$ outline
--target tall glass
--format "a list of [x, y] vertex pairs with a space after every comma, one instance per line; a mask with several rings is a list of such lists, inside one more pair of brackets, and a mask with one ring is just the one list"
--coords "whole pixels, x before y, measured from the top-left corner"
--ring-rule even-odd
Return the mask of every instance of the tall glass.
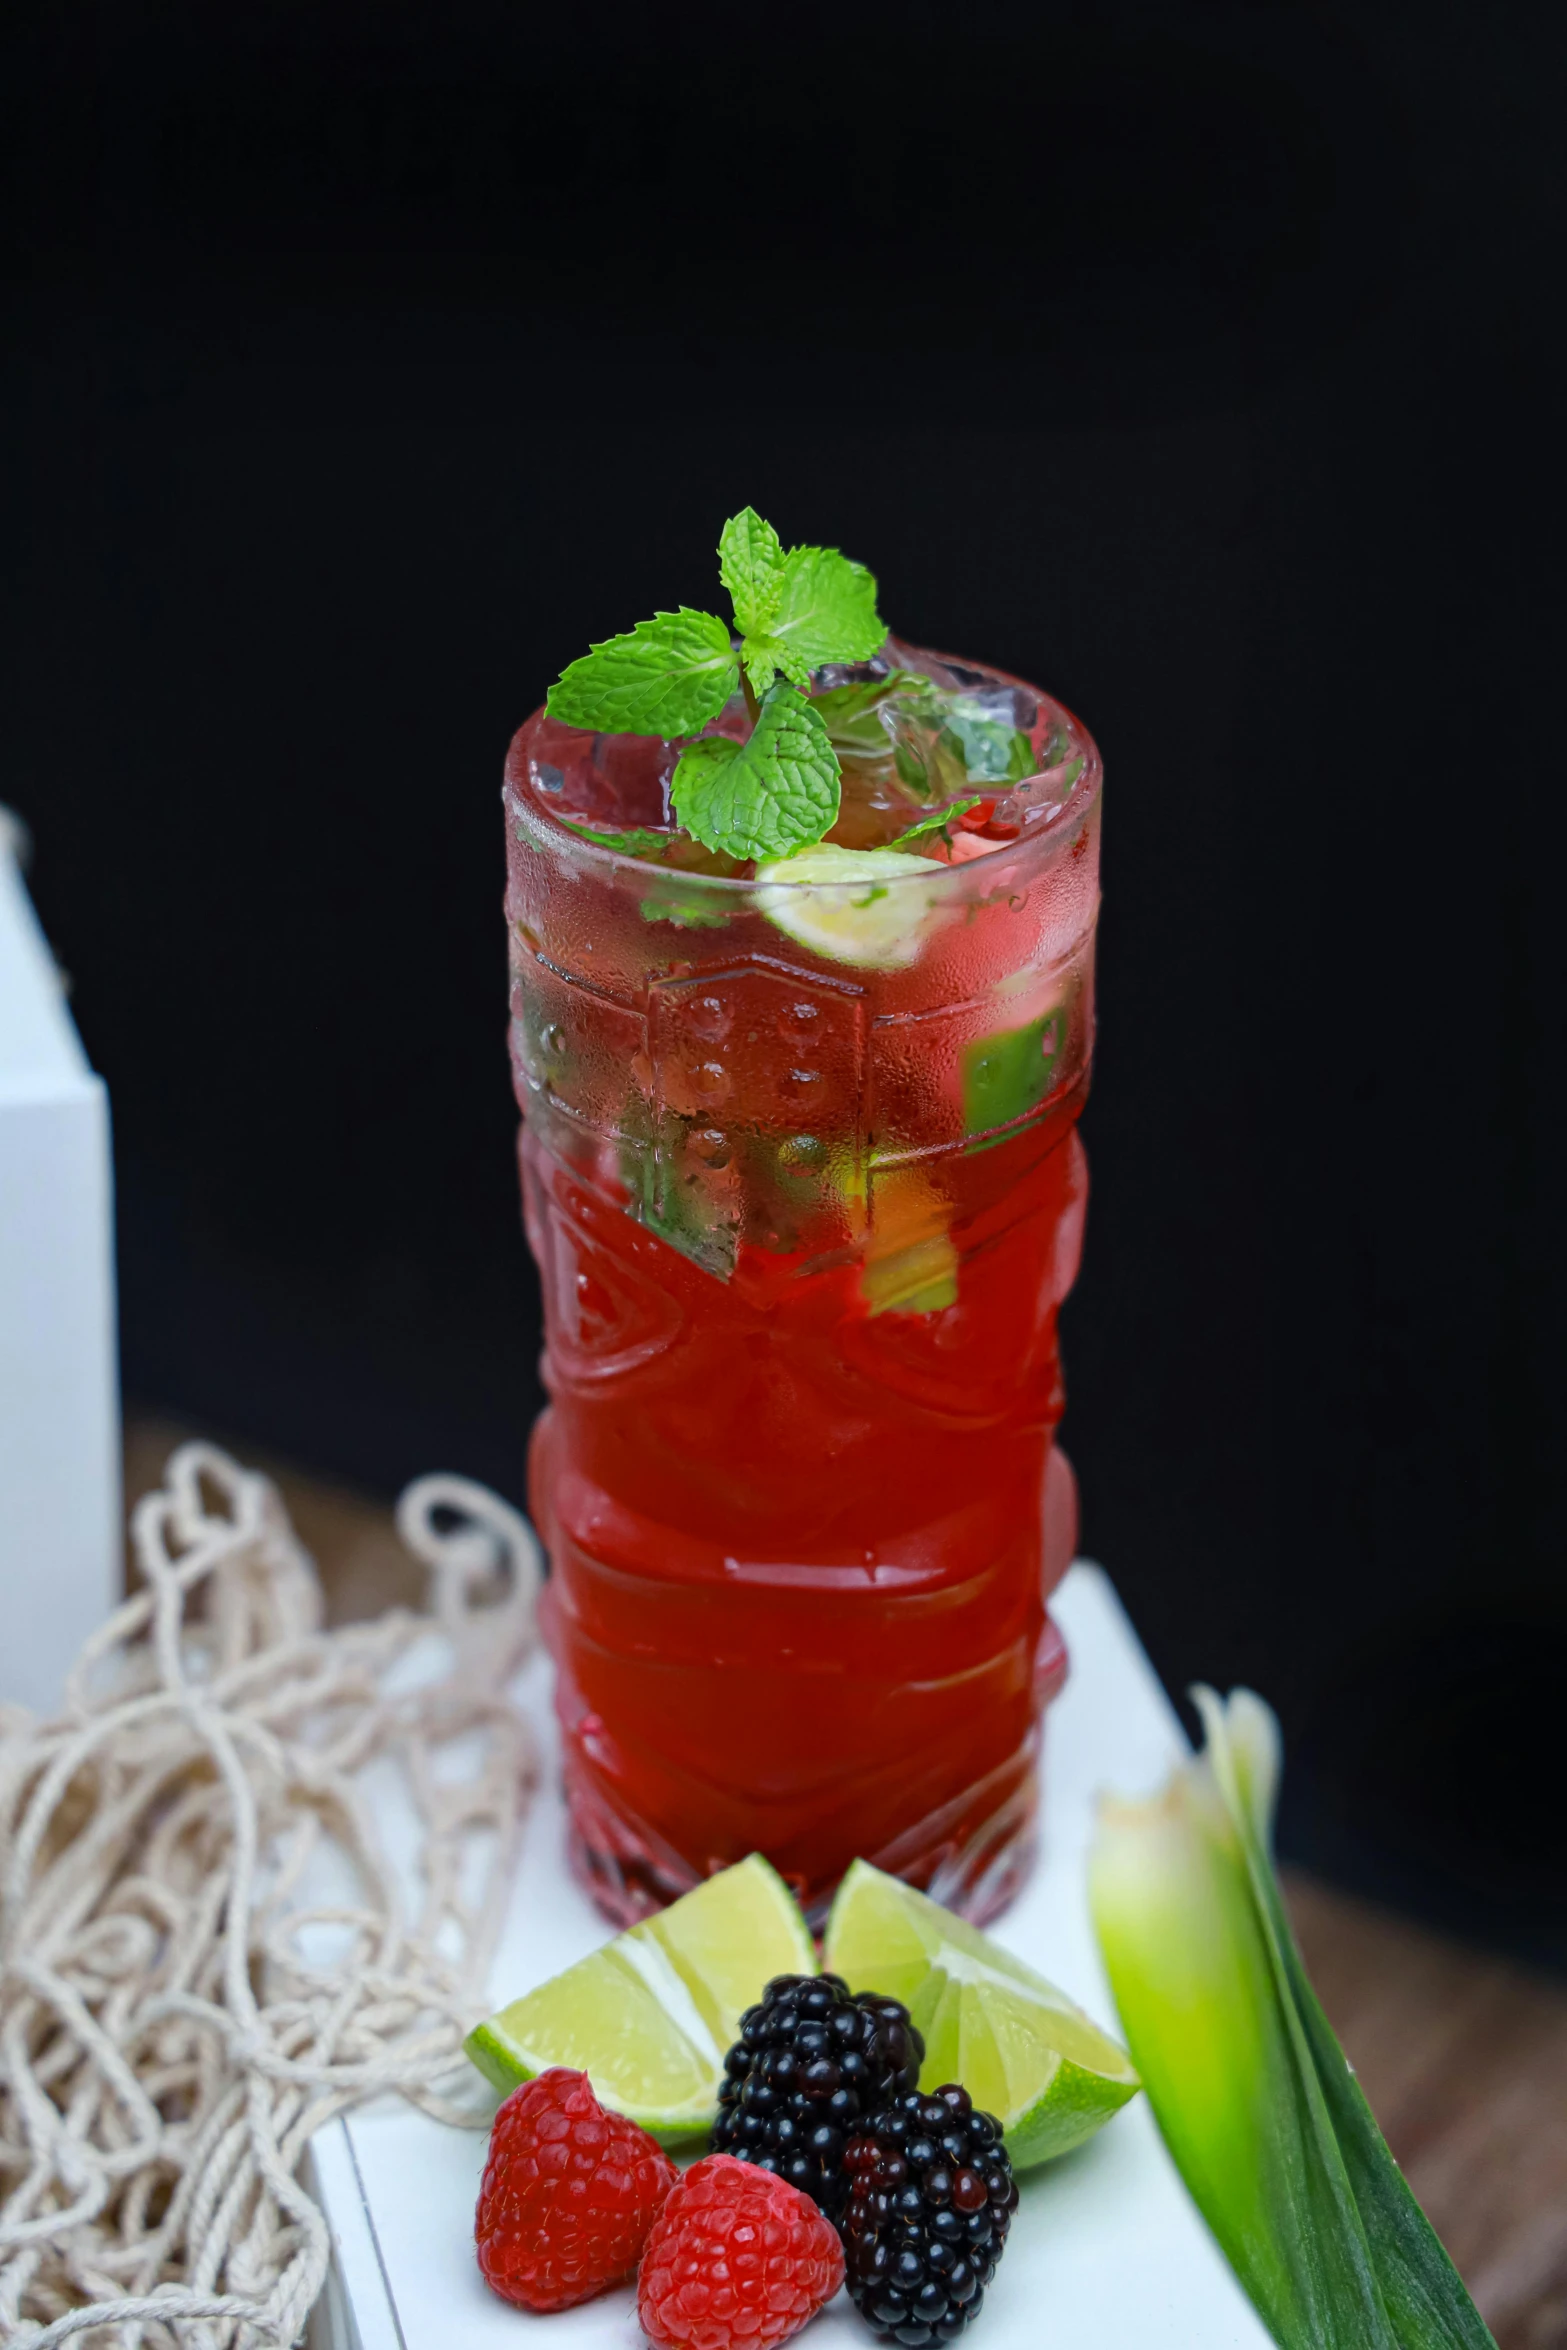
[[1028, 824], [886, 884], [887, 902], [859, 909], [818, 890], [655, 866], [580, 839], [567, 822], [603, 823], [655, 794], [665, 745], [580, 734], [535, 714], [512, 742], [505, 779], [513, 1057], [528, 1231], [545, 1289], [547, 1408], [533, 1436], [531, 1499], [553, 1565], [546, 1596], [576, 1866], [606, 1914], [624, 1924], [755, 1849], [768, 1854], [817, 1918], [857, 1854], [982, 1920], [1007, 1901], [1030, 1854], [1041, 1715], [1066, 1666], [1045, 1602], [1074, 1548], [1076, 1495], [1053, 1436], [1063, 1406], [1056, 1315], [1079, 1266], [1087, 1167], [1075, 1129], [1090, 1074], [1101, 762], [1078, 722], [1033, 689], [967, 669], [1026, 698], [1049, 771], [1035, 780]]

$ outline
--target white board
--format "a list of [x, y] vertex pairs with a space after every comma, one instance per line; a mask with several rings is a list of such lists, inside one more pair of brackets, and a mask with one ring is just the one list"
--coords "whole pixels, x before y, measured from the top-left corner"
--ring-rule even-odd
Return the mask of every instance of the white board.
[[[1270, 2340], [1189, 2200], [1140, 2097], [1084, 2149], [1026, 2175], [1009, 2244], [972, 2335], [975, 2350], [1265, 2350]], [[313, 2143], [315, 2180], [335, 2232], [336, 2270], [313, 2329], [318, 2350], [634, 2350], [643, 2343], [629, 2286], [562, 2315], [534, 2318], [491, 2295], [475, 2265], [470, 2231], [486, 2141], [405, 2110], [374, 2110], [331, 2124]], [[1086, 1908], [1085, 1858], [1097, 1790], [1144, 1791], [1158, 1782], [1185, 1747], [1179, 1725], [1103, 1572], [1079, 1561], [1052, 1603], [1072, 1656], [1071, 1678], [1049, 1717], [1041, 1859], [1022, 1895], [994, 1930], [998, 1938], [1056, 1981], [1111, 2029], [1115, 2023]], [[492, 1981], [493, 2005], [515, 1997], [596, 1946], [608, 1932], [568, 1874], [546, 1666], [536, 1659], [518, 1686], [546, 1754], [546, 1785], [537, 1802]], [[807, 2350], [865, 2350], [874, 2338], [842, 2295], [801, 2337]]]
[[65, 1004], [61, 981], [27, 896], [13, 850], [20, 831], [0, 808], [0, 1700], [53, 1712], [68, 1665], [119, 1596], [120, 1493], [108, 1107], [105, 1088], [88, 1064]]

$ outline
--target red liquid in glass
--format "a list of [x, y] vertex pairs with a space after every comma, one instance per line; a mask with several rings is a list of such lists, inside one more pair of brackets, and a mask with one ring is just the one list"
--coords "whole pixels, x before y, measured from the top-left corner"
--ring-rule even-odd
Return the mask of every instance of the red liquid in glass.
[[[594, 880], [541, 886], [534, 850], [512, 861], [524, 1198], [546, 1300], [548, 1409], [533, 1437], [531, 1503], [553, 1565], [545, 1600], [577, 1865], [606, 1913], [624, 1923], [755, 1849], [766, 1853], [818, 1918], [849, 1861], [863, 1855], [982, 1919], [1004, 1906], [1029, 1856], [1041, 1711], [1066, 1667], [1045, 1600], [1072, 1555], [1076, 1509], [1070, 1470], [1052, 1442], [1062, 1406], [1056, 1315], [1078, 1269], [1087, 1168], [1074, 1128], [1087, 1083], [1093, 874], [1006, 895], [935, 938], [917, 973], [869, 974], [817, 962], [751, 911], [713, 938], [642, 921], [623, 937]], [[1055, 1085], [1004, 1131], [965, 1142], [958, 1098], [976, 1047], [930, 1043], [960, 1016], [982, 1039], [1023, 1037], [1039, 1003], [1060, 1005]], [[734, 1197], [737, 1239], [719, 1274], [679, 1244], [681, 1199]], [[654, 1146], [690, 1189], [650, 1214], [622, 1092], [655, 1101]], [[811, 1152], [853, 1117], [868, 1116], [861, 1200], [812, 1175]], [[1080, 839], [1096, 846], [1096, 801]]]

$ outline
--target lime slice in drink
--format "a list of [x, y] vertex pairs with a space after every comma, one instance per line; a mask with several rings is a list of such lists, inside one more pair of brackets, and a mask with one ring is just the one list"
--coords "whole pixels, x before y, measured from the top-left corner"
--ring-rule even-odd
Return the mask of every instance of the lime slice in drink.
[[714, 2118], [724, 2055], [737, 2036], [739, 2017], [775, 1974], [817, 1972], [814, 1946], [806, 1922], [786, 1884], [760, 1855], [751, 1855], [500, 2011], [469, 2034], [465, 2050], [478, 2069], [503, 2093], [556, 2064], [587, 2072], [599, 2100], [663, 2138], [677, 2139], [706, 2131]]
[[854, 1862], [837, 1894], [826, 1930], [826, 1964], [855, 1990], [873, 1989], [904, 2001], [926, 2041], [922, 2088], [960, 2081], [979, 2107], [1000, 2119], [1013, 2166], [1022, 2169], [1064, 2152], [1091, 2136], [1140, 2086], [1125, 2052], [1064, 1994], [972, 1925], [861, 1860]]
[[825, 958], [867, 968], [898, 969], [912, 965], [940, 904], [939, 877], [944, 868], [927, 859], [893, 849], [852, 849], [821, 843], [788, 857], [758, 864], [756, 900], [765, 915], [799, 944]]

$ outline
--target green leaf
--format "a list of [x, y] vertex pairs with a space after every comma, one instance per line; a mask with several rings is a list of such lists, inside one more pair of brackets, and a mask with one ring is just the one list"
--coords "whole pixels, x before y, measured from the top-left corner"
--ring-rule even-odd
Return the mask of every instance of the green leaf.
[[1398, 2168], [1307, 1977], [1282, 1900], [1271, 1857], [1271, 1832], [1279, 1766], [1278, 1729], [1271, 1711], [1249, 1691], [1232, 1692], [1227, 1705], [1201, 1684], [1191, 1692], [1203, 1722], [1216, 1781], [1236, 1829], [1281, 2008], [1289, 2019], [1303, 2070], [1309, 2070], [1334, 2152], [1341, 2160], [1383, 2304], [1399, 2344], [1415, 2350], [1495, 2350], [1492, 2341], [1444, 2248]]
[[764, 635], [745, 637], [741, 649], [741, 659], [753, 691], [759, 699], [765, 697], [777, 674], [780, 650], [775, 641]]
[[972, 1040], [961, 1055], [965, 1133], [972, 1138], [1011, 1125], [1044, 1100], [1051, 1090], [1067, 1032], [1066, 1007], [1059, 1005], [1025, 1026]]
[[767, 656], [798, 688], [807, 689], [812, 671], [827, 662], [844, 663], [870, 659], [886, 638], [886, 629], [876, 610], [876, 582], [870, 571], [835, 550], [804, 546], [791, 549], [785, 558], [778, 599], [763, 640]]
[[836, 750], [842, 755], [868, 757], [889, 755], [893, 745], [879, 714], [884, 703], [893, 697], [921, 692], [930, 682], [918, 673], [894, 670], [885, 676], [833, 688], [812, 697], [812, 705], [823, 720]]
[[928, 797], [932, 788], [929, 766], [922, 749], [907, 740], [899, 740], [894, 749], [894, 764], [899, 779], [917, 798]]
[[772, 858], [822, 838], [836, 819], [840, 795], [839, 766], [826, 730], [809, 701], [781, 681], [766, 694], [751, 738], [742, 745], [723, 737], [703, 737], [684, 752], [671, 783], [671, 798], [682, 825], [708, 847], [741, 858]]
[[677, 836], [667, 831], [638, 827], [617, 831], [599, 830], [558, 818], [562, 827], [576, 836], [596, 846], [630, 856], [649, 856], [670, 848]]
[[720, 575], [733, 603], [737, 625], [744, 636], [764, 633], [777, 608], [783, 580], [784, 554], [777, 532], [749, 506], [724, 524], [719, 543]]
[[639, 910], [643, 919], [649, 923], [666, 922], [683, 929], [725, 927], [729, 919], [728, 911], [714, 909], [692, 898], [671, 895], [666, 897], [647, 897], [640, 902]]
[[991, 716], [973, 702], [957, 700], [951, 704], [940, 737], [940, 747], [967, 781], [1003, 783], [1020, 781], [1037, 770], [1038, 763], [1030, 736], [1007, 720]]
[[1271, 1858], [1271, 1818], [1278, 1767], [1278, 1724], [1259, 1698], [1241, 1689], [1222, 1704], [1211, 1690], [1193, 1691], [1207, 1731], [1207, 1751], [1175, 1772], [1162, 1794], [1142, 1803], [1104, 1802], [1089, 1871], [1093, 1919], [1133, 2058], [1180, 2173], [1247, 2292], [1283, 2350], [1494, 2350], [1490, 2336], [1392, 2158], [1310, 1988], [1286, 1918]]
[[672, 737], [696, 733], [721, 711], [735, 689], [739, 674], [728, 627], [718, 617], [683, 607], [637, 624], [629, 633], [597, 644], [565, 670], [547, 697], [546, 714], [568, 724], [600, 731]]
[[922, 818], [898, 836], [895, 846], [902, 849], [910, 842], [934, 833], [942, 838], [950, 849], [952, 845], [952, 824], [981, 802], [977, 796], [957, 801]]
[[1307, 1978], [1291, 1935], [1284, 1946], [1289, 1974], [1330, 2117], [1366, 2233], [1383, 2299], [1399, 2342], [1449, 2350], [1494, 2350], [1494, 2343], [1449, 2256], [1398, 2169]]

